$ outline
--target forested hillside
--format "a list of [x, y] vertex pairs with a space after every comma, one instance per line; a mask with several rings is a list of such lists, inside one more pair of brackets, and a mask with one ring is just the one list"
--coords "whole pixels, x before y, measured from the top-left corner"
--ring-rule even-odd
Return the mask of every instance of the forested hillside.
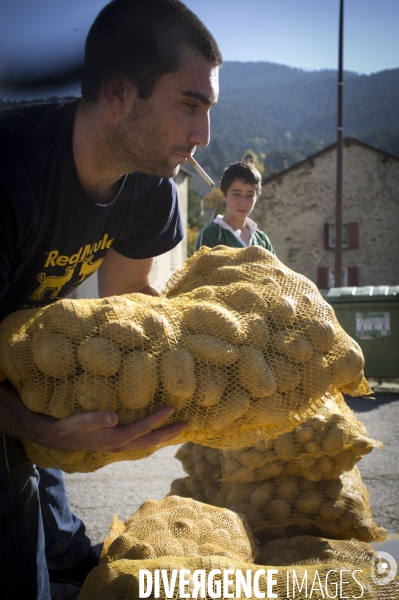
[[[334, 142], [336, 138], [337, 114], [337, 72], [332, 70], [315, 71], [311, 72], [265, 62], [251, 63], [225, 62], [220, 71], [220, 100], [211, 113], [211, 141], [208, 147], [197, 151], [198, 160], [218, 176], [226, 163], [240, 158], [249, 151], [256, 155], [257, 163], [264, 168], [264, 176], [283, 168], [283, 155], [290, 165]], [[393, 154], [399, 155], [399, 69], [379, 72], [370, 76], [344, 72], [344, 134], [357, 138]]]

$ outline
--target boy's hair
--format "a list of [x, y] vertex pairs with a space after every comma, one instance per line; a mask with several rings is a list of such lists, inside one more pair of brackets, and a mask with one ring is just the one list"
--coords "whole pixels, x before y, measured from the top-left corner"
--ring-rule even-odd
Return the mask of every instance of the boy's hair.
[[155, 83], [162, 74], [178, 70], [180, 63], [180, 51], [183, 44], [194, 48], [215, 66], [219, 66], [223, 61], [217, 44], [213, 37], [197, 16], [193, 13], [179, 0], [113, 0], [100, 11], [89, 31], [85, 47], [85, 58], [82, 82], [82, 97], [89, 102], [96, 102], [99, 97], [103, 76], [120, 71], [127, 74], [137, 87], [139, 98], [146, 99], [150, 97]]
[[237, 161], [230, 164], [223, 172], [220, 182], [220, 188], [223, 194], [226, 194], [229, 188], [232, 184], [234, 180], [239, 179], [243, 180], [246, 183], [256, 185], [256, 191], [258, 195], [261, 193], [262, 187], [262, 177], [260, 173], [256, 168], [253, 163], [245, 161]]

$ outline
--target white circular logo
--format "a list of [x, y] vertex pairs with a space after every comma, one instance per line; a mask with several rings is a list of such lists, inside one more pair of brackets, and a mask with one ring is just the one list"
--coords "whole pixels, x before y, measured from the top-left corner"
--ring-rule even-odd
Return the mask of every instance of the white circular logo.
[[389, 583], [393, 580], [397, 573], [397, 563], [394, 557], [388, 553], [383, 551], [379, 551], [374, 553], [372, 558], [371, 565], [371, 576], [374, 583], [378, 585], [385, 585]]

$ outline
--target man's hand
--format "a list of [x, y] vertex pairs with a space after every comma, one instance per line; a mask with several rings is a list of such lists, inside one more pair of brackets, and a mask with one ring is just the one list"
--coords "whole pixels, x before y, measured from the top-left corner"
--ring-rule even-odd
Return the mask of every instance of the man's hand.
[[153, 429], [162, 424], [175, 410], [173, 406], [163, 408], [143, 419], [129, 425], [117, 426], [118, 415], [113, 411], [107, 411], [83, 413], [78, 413], [64, 419], [58, 420], [49, 417], [53, 422], [48, 429], [47, 439], [42, 439], [40, 443], [55, 448], [66, 450], [84, 450], [89, 451], [120, 452], [131, 450], [142, 449], [158, 445], [177, 436], [187, 427], [187, 423], [177, 423], [155, 430]]
[[114, 411], [107, 411], [80, 413], [74, 414], [64, 419], [59, 420], [47, 415], [31, 411], [23, 403], [14, 387], [7, 381], [2, 381], [0, 385], [0, 432], [6, 435], [20, 439], [42, 444], [49, 447], [67, 450], [73, 450], [115, 452], [122, 452], [126, 450], [147, 448], [162, 443], [175, 437], [187, 427], [187, 423], [177, 423], [155, 430], [174, 412], [174, 407], [165, 407], [142, 420], [126, 426], [117, 426], [118, 418]]

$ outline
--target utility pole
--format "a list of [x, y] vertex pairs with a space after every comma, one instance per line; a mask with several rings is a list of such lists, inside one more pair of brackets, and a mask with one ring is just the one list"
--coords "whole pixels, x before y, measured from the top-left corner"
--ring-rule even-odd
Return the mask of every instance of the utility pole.
[[334, 287], [342, 287], [342, 219], [343, 175], [343, 26], [344, 0], [340, 0], [339, 35], [338, 95], [337, 118], [337, 154], [336, 197], [335, 241], [335, 268]]

